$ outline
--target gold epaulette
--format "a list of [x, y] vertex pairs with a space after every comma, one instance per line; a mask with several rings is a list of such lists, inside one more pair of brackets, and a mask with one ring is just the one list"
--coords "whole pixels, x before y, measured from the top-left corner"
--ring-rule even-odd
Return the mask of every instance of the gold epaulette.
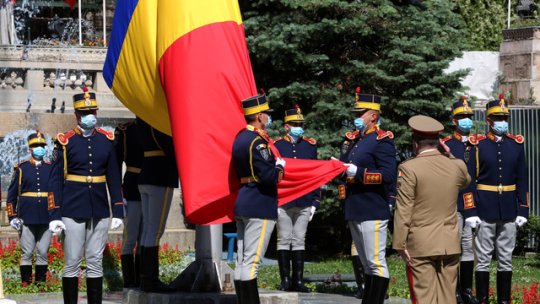
[[377, 130], [377, 140], [379, 140], [383, 139], [387, 137], [390, 139], [393, 139], [394, 137], [393, 133], [390, 131]]
[[105, 130], [101, 128], [96, 128], [96, 131], [106, 136], [110, 141], [114, 141], [115, 135], [114, 137], [114, 132]]
[[476, 141], [479, 142], [482, 140], [486, 139], [488, 137], [484, 134], [477, 134], [476, 137]]
[[525, 143], [524, 142], [524, 136], [520, 135], [513, 135], [509, 133], [506, 134], [506, 135], [508, 138], [513, 139], [516, 143], [521, 144]]
[[65, 133], [58, 133], [57, 136], [57, 140], [60, 144], [64, 146], [68, 144], [69, 140], [72, 136], [76, 134], [74, 130], [71, 130]]
[[350, 140], [354, 140], [359, 133], [359, 131], [357, 130], [353, 131], [350, 131], [345, 133], [345, 137]]
[[441, 140], [444, 142], [446, 142], [452, 139], [453, 137], [454, 136], [450, 135], [445, 137]]
[[284, 139], [281, 137], [278, 138], [274, 140], [273, 139], [273, 143], [275, 143]]
[[468, 138], [469, 143], [472, 145], [477, 145], [478, 143], [478, 135], [474, 134], [470, 134]]
[[305, 137], [304, 135], [303, 140], [304, 140], [311, 144], [311, 145], [315, 145], [317, 144], [316, 140], [308, 137]]

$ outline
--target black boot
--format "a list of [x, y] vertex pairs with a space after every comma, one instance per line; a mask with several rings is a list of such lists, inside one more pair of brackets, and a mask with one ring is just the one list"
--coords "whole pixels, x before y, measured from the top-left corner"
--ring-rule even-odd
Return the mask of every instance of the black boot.
[[279, 250], [277, 251], [278, 255], [278, 260], [279, 270], [281, 281], [280, 285], [279, 285], [278, 289], [283, 291], [287, 291], [291, 290], [290, 269], [291, 258], [289, 250]]
[[354, 255], [356, 256], [351, 256], [353, 267], [354, 274], [357, 285], [357, 291], [355, 295], [356, 298], [361, 299], [363, 298], [364, 292], [364, 288], [363, 284], [364, 278], [364, 270], [360, 259], [358, 255]]
[[235, 294], [236, 292], [237, 299], [237, 303], [239, 304], [243, 304], [242, 299], [242, 292], [241, 294], [242, 289], [242, 285], [240, 280], [234, 280]]
[[488, 304], [489, 302], [489, 272], [485, 272], [477, 271], [475, 272], [476, 294], [476, 298], [479, 304]]
[[383, 304], [384, 302], [389, 283], [389, 279], [387, 278], [376, 276], [372, 276], [371, 290], [369, 298], [369, 303], [372, 304]]
[[140, 254], [136, 254], [135, 257], [135, 287], [138, 288], [140, 287], [140, 278], [141, 272], [140, 274], [141, 268], [141, 256]]
[[241, 281], [242, 287], [241, 297], [242, 299], [240, 303], [243, 304], [260, 304], [260, 302], [257, 283], [257, 279], [255, 277], [255, 279], [248, 281]]
[[121, 255], [121, 263], [123, 282], [123, 287], [126, 288], [132, 288], [136, 287], [135, 282], [135, 266], [134, 257], [131, 253], [127, 255]]
[[361, 304], [369, 304], [371, 303], [370, 298], [372, 287], [372, 280], [373, 276], [371, 275], [364, 274], [364, 292]]
[[460, 292], [462, 303], [467, 304], [478, 304], [472, 293], [473, 274], [474, 268], [474, 261], [464, 261], [460, 263], [460, 271], [458, 283], [458, 288]]
[[22, 283], [26, 283], [28, 285], [32, 283], [32, 265], [21, 265], [20, 268], [21, 281]]
[[291, 290], [299, 292], [305, 292], [303, 293], [312, 292], [309, 288], [305, 286], [303, 282], [304, 262], [304, 250], [296, 250], [292, 252], [292, 283]]
[[46, 275], [48, 271], [48, 265], [36, 265], [36, 269], [35, 282], [45, 282], [46, 280]]
[[63, 294], [64, 304], [77, 304], [78, 302], [78, 277], [63, 277], [62, 280], [62, 288]]
[[141, 257], [144, 261], [141, 266], [142, 266], [141, 281], [141, 285], [140, 289], [145, 292], [173, 292], [174, 290], [164, 283], [159, 280], [159, 262], [158, 249], [160, 249], [156, 246], [154, 247], [143, 247]]
[[99, 277], [95, 278], [88, 278], [86, 279], [87, 289], [87, 299], [88, 304], [101, 304], [102, 302], [102, 295], [103, 277]]
[[500, 304], [509, 304], [511, 300], [511, 287], [512, 275], [512, 271], [498, 271], [497, 274], [497, 303]]

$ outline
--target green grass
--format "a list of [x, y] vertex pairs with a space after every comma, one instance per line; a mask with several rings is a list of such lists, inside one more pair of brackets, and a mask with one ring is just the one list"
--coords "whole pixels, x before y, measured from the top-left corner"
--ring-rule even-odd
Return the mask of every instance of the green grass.
[[[530, 287], [532, 283], [540, 282], [540, 259], [530, 258], [514, 257], [513, 262], [514, 267], [513, 280], [513, 285], [517, 285], [521, 291], [523, 286]], [[401, 259], [396, 256], [392, 256], [387, 259], [390, 275], [389, 295], [399, 297], [407, 298], [409, 294], [405, 270], [405, 265]], [[336, 273], [341, 274], [353, 274], [352, 265], [351, 261], [347, 259], [340, 259], [336, 260], [329, 260], [305, 265], [305, 275], [316, 274], [328, 274], [329, 277]], [[275, 289], [280, 281], [278, 266], [263, 266], [259, 269], [258, 280], [260, 288]], [[350, 288], [343, 286], [332, 288], [311, 284], [307, 285], [315, 289], [319, 292], [337, 293], [344, 294], [354, 292], [354, 288]], [[490, 270], [490, 284], [495, 290], [496, 282], [496, 261], [493, 261]]]

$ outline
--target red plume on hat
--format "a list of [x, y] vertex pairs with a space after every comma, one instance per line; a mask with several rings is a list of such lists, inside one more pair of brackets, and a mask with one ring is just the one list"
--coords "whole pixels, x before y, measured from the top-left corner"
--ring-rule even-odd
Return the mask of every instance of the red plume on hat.
[[357, 103], [359, 100], [359, 95], [361, 91], [361, 90], [360, 86], [357, 86], [356, 89], [355, 96]]
[[298, 104], [295, 104], [296, 113], [299, 114], [301, 114], [301, 110]]

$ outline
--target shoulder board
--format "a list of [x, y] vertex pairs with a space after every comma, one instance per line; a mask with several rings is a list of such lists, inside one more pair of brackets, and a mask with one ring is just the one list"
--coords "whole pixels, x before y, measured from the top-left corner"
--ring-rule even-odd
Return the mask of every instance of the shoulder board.
[[452, 139], [452, 135], [450, 135], [445, 137], [441, 140], [444, 142], [446, 142]]
[[316, 140], [308, 137], [303, 137], [303, 141], [304, 140], [311, 144], [312, 145], [316, 145], [317, 141], [316, 143]]
[[356, 138], [356, 137], [359, 133], [359, 131], [357, 130], [355, 131], [350, 132], [352, 131], [350, 131], [345, 133], [345, 137], [348, 139], [352, 140]]
[[65, 133], [58, 133], [57, 136], [57, 140], [61, 145], [65, 145], [64, 146], [68, 144], [70, 138], [74, 135], [75, 135], [75, 131], [73, 130], [71, 130]]
[[521, 144], [525, 143], [524, 142], [524, 136], [520, 135], [513, 135], [508, 133], [505, 135], [509, 138], [513, 139], [516, 143]]
[[470, 134], [468, 138], [469, 143], [472, 145], [477, 145], [478, 143], [478, 139], [476, 134]]
[[23, 164], [29, 161], [27, 160], [21, 162], [20, 163], [15, 165], [14, 168], [14, 170], [17, 169]]
[[383, 139], [387, 137], [390, 139], [393, 139], [394, 137], [393, 133], [390, 131], [377, 130], [377, 140], [379, 140]]
[[49, 165], [52, 163], [49, 161], [44, 161], [44, 163]]
[[478, 142], [487, 138], [488, 137], [484, 134], [477, 134], [476, 137], [477, 142]]
[[108, 131], [100, 128], [96, 128], [96, 131], [106, 136], [107, 138], [108, 139], [112, 141], [114, 140], [115, 136], [114, 137], [114, 132]]
[[273, 139], [273, 143], [275, 143], [284, 139], [281, 137], [278, 138], [274, 140]]

